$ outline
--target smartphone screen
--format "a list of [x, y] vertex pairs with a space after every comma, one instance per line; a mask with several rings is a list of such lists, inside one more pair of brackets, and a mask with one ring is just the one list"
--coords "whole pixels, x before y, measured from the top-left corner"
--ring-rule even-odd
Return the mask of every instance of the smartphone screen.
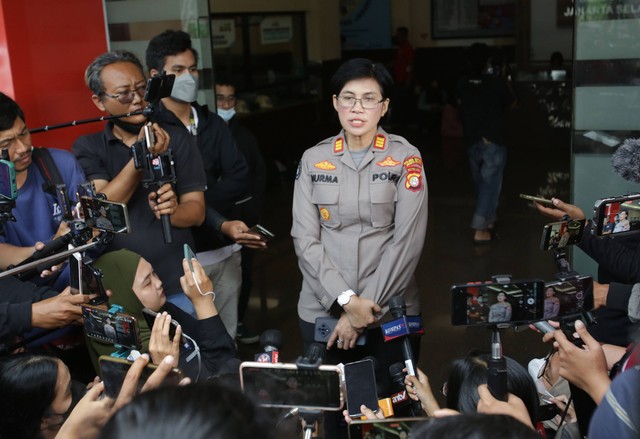
[[358, 417], [362, 415], [360, 408], [362, 404], [376, 412], [378, 411], [378, 400], [374, 365], [372, 359], [368, 359], [360, 361], [344, 364], [345, 385], [348, 414], [351, 417]]
[[622, 197], [600, 200], [597, 201], [594, 207], [595, 217], [595, 234], [599, 236], [614, 235], [621, 235], [640, 231], [640, 193], [626, 197]]
[[545, 251], [561, 248], [577, 244], [581, 242], [584, 231], [586, 220], [582, 219], [550, 223], [544, 226], [540, 247]]
[[137, 322], [134, 317], [124, 314], [117, 313], [111, 315], [107, 310], [87, 305], [83, 305], [82, 310], [85, 334], [89, 337], [105, 343], [121, 346], [132, 349], [140, 349], [140, 340]]
[[13, 200], [17, 198], [17, 189], [14, 163], [8, 160], [0, 159], [0, 196], [4, 198], [9, 200]]
[[593, 309], [593, 281], [591, 277], [586, 276], [570, 279], [563, 281], [546, 282], [543, 303], [543, 319], [553, 319], [570, 315], [579, 314]]
[[253, 396], [260, 405], [270, 407], [291, 407], [335, 411], [340, 410], [343, 403], [340, 385], [340, 372], [337, 366], [322, 365], [316, 369], [298, 368], [295, 364], [273, 363], [243, 362], [240, 367], [241, 383], [243, 391]]
[[[105, 386], [105, 394], [109, 397], [116, 398], [120, 392], [126, 375], [132, 363], [128, 360], [106, 356], [101, 356], [99, 359], [100, 372]], [[137, 393], [139, 393], [149, 377], [158, 367], [150, 363], [144, 368], [137, 385]], [[177, 385], [184, 376], [180, 369], [174, 368], [169, 373], [162, 384]]]
[[80, 197], [85, 223], [90, 227], [98, 229], [103, 231], [117, 233], [130, 233], [130, 227], [127, 206], [122, 203], [118, 203], [96, 198]]
[[544, 282], [540, 280], [531, 280], [506, 283], [494, 283], [455, 285], [451, 288], [452, 298], [452, 325], [470, 325], [500, 323], [522, 323], [540, 320], [543, 314], [543, 296]]

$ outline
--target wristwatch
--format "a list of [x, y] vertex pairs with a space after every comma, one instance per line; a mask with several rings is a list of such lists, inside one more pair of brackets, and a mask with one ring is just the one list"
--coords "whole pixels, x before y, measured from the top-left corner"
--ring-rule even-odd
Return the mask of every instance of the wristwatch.
[[342, 307], [343, 307], [349, 303], [351, 299], [351, 297], [355, 295], [356, 293], [352, 290], [348, 290], [339, 294], [337, 298], [337, 303]]

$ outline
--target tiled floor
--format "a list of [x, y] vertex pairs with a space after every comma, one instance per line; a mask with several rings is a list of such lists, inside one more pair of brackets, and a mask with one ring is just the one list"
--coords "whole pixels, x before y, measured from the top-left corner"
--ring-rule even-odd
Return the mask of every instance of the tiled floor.
[[[428, 231], [417, 273], [422, 296], [422, 312], [426, 333], [422, 338], [419, 365], [429, 376], [434, 387], [440, 387], [450, 360], [474, 348], [490, 350], [490, 332], [483, 327], [453, 327], [450, 322], [450, 288], [452, 284], [489, 279], [493, 274], [510, 274], [516, 279], [534, 278], [553, 279], [556, 269], [553, 255], [538, 249], [543, 226], [547, 221], [526, 202], [518, 197], [519, 193], [535, 194], [550, 183], [552, 193], [560, 194], [567, 191], [568, 182], [549, 177], [549, 173], [568, 172], [568, 151], [554, 151], [540, 147], [535, 150], [514, 148], [509, 150], [497, 225], [500, 240], [485, 247], [474, 247], [469, 226], [475, 202], [473, 190], [464, 153], [455, 143], [432, 140], [416, 129], [403, 132], [405, 136], [422, 151], [429, 188], [429, 216]], [[269, 188], [262, 224], [277, 235], [269, 250], [255, 257], [253, 298], [246, 322], [255, 330], [278, 329], [284, 334], [284, 345], [280, 353], [282, 361], [290, 362], [303, 352], [296, 309], [301, 279], [290, 235], [291, 215], [292, 177], [284, 177], [282, 185]], [[544, 355], [547, 349], [532, 331], [517, 332], [509, 330], [503, 334], [504, 352], [525, 364], [531, 357]], [[243, 360], [253, 359], [260, 346], [256, 345], [240, 346]], [[260, 296], [268, 299], [264, 311], [260, 304]], [[566, 161], [558, 161], [558, 157], [567, 157]]]

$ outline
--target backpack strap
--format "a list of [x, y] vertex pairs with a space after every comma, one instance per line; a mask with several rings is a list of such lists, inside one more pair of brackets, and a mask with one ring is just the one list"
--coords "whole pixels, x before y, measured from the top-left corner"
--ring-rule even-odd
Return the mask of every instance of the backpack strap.
[[57, 198], [56, 186], [64, 183], [57, 167], [48, 148], [44, 147], [34, 147], [32, 153], [32, 158], [45, 181], [43, 185], [43, 190], [49, 193], [56, 198]]

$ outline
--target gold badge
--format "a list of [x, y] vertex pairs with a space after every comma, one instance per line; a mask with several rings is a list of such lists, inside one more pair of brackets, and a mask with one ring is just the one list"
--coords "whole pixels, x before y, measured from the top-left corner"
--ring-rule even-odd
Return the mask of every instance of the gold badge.
[[329, 211], [325, 208], [321, 208], [319, 212], [320, 212], [321, 217], [326, 221], [327, 221], [330, 219], [330, 215]]
[[375, 149], [383, 150], [385, 147], [386, 142], [386, 138], [383, 134], [378, 134], [375, 139], [375, 141], [373, 147]]
[[393, 167], [398, 165], [402, 162], [396, 161], [390, 156], [387, 156], [384, 160], [377, 163], [375, 164], [382, 167]]
[[335, 170], [336, 168], [336, 166], [330, 162], [326, 160], [324, 160], [320, 162], [315, 164], [314, 167], [323, 170]]
[[334, 143], [334, 153], [339, 153], [343, 152], [344, 148], [344, 140], [341, 138], [337, 138]]

